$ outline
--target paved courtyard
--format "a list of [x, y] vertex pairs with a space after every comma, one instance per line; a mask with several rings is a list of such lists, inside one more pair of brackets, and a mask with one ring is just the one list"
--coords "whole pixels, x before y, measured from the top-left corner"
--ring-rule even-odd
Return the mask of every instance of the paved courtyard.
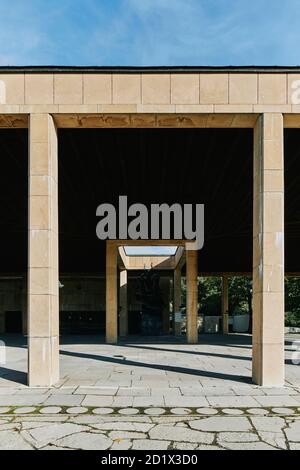
[[300, 449], [300, 365], [293, 364], [291, 360], [297, 335], [286, 337], [286, 382], [284, 388], [272, 388], [258, 387], [251, 383], [251, 339], [248, 335], [200, 336], [198, 345], [189, 345], [171, 338], [151, 339], [132, 339], [116, 346], [106, 345], [99, 338], [83, 337], [66, 337], [61, 340], [61, 380], [54, 388], [29, 388], [26, 384], [27, 351], [24, 339], [8, 336], [2, 338], [7, 344], [7, 363], [0, 368], [0, 448], [46, 449], [50, 448], [138, 449], [261, 449]]

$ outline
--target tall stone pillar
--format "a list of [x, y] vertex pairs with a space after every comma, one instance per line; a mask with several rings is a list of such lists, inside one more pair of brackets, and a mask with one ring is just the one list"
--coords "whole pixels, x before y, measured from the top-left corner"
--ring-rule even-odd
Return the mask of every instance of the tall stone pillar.
[[29, 374], [29, 386], [49, 386], [55, 384], [59, 379], [59, 306], [58, 299], [59, 281], [58, 258], [58, 218], [57, 169], [57, 135], [55, 125], [51, 116], [47, 114], [32, 114], [30, 118], [29, 137], [29, 239], [28, 262], [28, 296]]
[[106, 244], [106, 342], [112, 344], [116, 344], [118, 340], [118, 313], [117, 278], [117, 247], [113, 242], [107, 241]]
[[177, 266], [174, 271], [173, 288], [173, 334], [177, 336], [180, 336], [182, 323], [176, 318], [176, 312], [180, 312], [181, 300], [181, 269]]
[[127, 295], [127, 270], [125, 269], [120, 271], [120, 295], [119, 293], [120, 299], [120, 318], [119, 316], [120, 322], [120, 336], [127, 336], [128, 332], [128, 316]]
[[160, 282], [160, 286], [163, 298], [163, 305], [162, 320], [162, 324], [163, 334], [165, 335], [169, 335], [170, 333], [170, 278], [168, 277], [161, 277]]
[[174, 271], [174, 312], [178, 312], [180, 310], [181, 300], [181, 269], [177, 267]]
[[229, 307], [228, 286], [228, 277], [223, 275], [222, 280], [222, 328], [223, 334], [228, 334], [229, 328], [229, 322], [228, 324], [229, 316]]
[[187, 300], [186, 316], [187, 324], [187, 343], [194, 344], [198, 343], [198, 286], [197, 282], [198, 270], [198, 251], [190, 250], [186, 250], [186, 278]]
[[27, 298], [27, 283], [23, 278], [22, 295], [21, 293], [22, 311], [22, 332], [24, 336], [27, 336], [28, 330], [28, 325], [27, 306], [28, 303]]
[[253, 244], [253, 381], [259, 385], [270, 386], [282, 386], [284, 382], [284, 162], [283, 139], [283, 115], [278, 113], [267, 113], [259, 117], [254, 130], [254, 177]]

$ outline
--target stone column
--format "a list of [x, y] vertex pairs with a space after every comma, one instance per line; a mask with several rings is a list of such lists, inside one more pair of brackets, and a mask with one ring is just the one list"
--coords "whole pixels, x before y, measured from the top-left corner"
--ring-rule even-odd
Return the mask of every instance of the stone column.
[[174, 312], [178, 312], [180, 310], [181, 300], [181, 269], [177, 267], [174, 271]]
[[112, 344], [116, 344], [118, 340], [118, 310], [117, 287], [117, 247], [113, 242], [107, 241], [106, 244], [106, 342]]
[[175, 314], [180, 311], [181, 301], [181, 269], [177, 266], [174, 271], [174, 278], [173, 280], [174, 284], [173, 295], [173, 334], [177, 336], [181, 335], [181, 321], [175, 321], [176, 319]]
[[128, 270], [124, 269], [120, 271], [120, 307], [121, 307], [119, 319], [120, 319], [120, 336], [127, 336], [128, 332], [128, 317], [127, 296], [127, 271]]
[[228, 334], [229, 328], [228, 319], [229, 321], [229, 308], [228, 287], [228, 277], [223, 275], [222, 280], [222, 328], [223, 334]]
[[282, 386], [284, 382], [284, 162], [283, 139], [283, 115], [278, 113], [268, 113], [259, 117], [254, 130], [254, 181], [253, 240], [253, 381], [259, 385], [270, 386]]
[[194, 344], [198, 343], [198, 286], [197, 282], [198, 270], [198, 251], [190, 250], [186, 250], [186, 278], [187, 300], [186, 312], [187, 328], [187, 343]]
[[27, 318], [28, 320], [27, 311], [27, 281], [23, 279], [22, 294], [21, 293], [22, 305], [22, 332], [24, 336], [27, 336], [28, 330], [28, 323]]
[[163, 303], [164, 303], [163, 307], [162, 318], [162, 324], [163, 334], [165, 335], [169, 335], [170, 333], [170, 278], [168, 277], [161, 277], [160, 280], [160, 286], [163, 298]]
[[29, 137], [29, 238], [28, 261], [28, 296], [29, 374], [29, 386], [51, 386], [59, 380], [59, 316], [58, 293], [59, 288], [58, 253], [58, 205], [57, 182], [57, 135], [55, 125], [51, 116], [47, 114], [32, 114], [30, 118]]

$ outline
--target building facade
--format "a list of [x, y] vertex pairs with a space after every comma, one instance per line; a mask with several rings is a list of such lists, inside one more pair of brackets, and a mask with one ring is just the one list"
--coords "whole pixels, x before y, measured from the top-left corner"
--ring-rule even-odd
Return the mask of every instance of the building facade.
[[[0, 134], [8, 129], [12, 133], [19, 129], [28, 132], [28, 229], [27, 282], [25, 292], [18, 292], [23, 303], [27, 300], [28, 311], [27, 320], [29, 363], [29, 385], [54, 385], [59, 379], [59, 258], [60, 254], [59, 191], [59, 132], [68, 129], [88, 130], [152, 129], [153, 133], [163, 130], [222, 130], [221, 136], [226, 137], [227, 133], [248, 129], [253, 137], [252, 207], [247, 206], [247, 213], [253, 222], [251, 238], [248, 248], [252, 261], [253, 287], [253, 382], [262, 385], [284, 385], [284, 278], [285, 272], [284, 253], [285, 249], [284, 130], [300, 128], [300, 102], [299, 96], [300, 68], [85, 68], [1, 67], [0, 72]], [[106, 245], [105, 269], [102, 278], [106, 286], [105, 306], [107, 340], [113, 343], [117, 341], [118, 303], [118, 269], [121, 287], [126, 271], [119, 250], [124, 241], [108, 241]], [[187, 282], [187, 336], [189, 343], [197, 342], [197, 277], [201, 263], [201, 251], [188, 251], [184, 254]], [[219, 183], [218, 168], [209, 166], [211, 192]], [[184, 179], [184, 155], [174, 155], [179, 176]], [[175, 271], [174, 289], [178, 304], [178, 269], [175, 273], [178, 261], [166, 267]], [[166, 172], [165, 182], [171, 189], [174, 182]], [[122, 159], [114, 169], [116, 176], [122, 171]], [[226, 281], [223, 301], [223, 312], [226, 317]], [[172, 240], [171, 245], [184, 246], [183, 240]], [[169, 245], [171, 241], [161, 240], [148, 243]], [[226, 268], [224, 263], [222, 275], [238, 271]], [[298, 271], [296, 257], [291, 271]], [[227, 246], [219, 246], [220, 258]], [[7, 275], [7, 269], [2, 268], [2, 276]], [[237, 168], [237, 178], [243, 171]], [[104, 183], [106, 176], [101, 172]]]

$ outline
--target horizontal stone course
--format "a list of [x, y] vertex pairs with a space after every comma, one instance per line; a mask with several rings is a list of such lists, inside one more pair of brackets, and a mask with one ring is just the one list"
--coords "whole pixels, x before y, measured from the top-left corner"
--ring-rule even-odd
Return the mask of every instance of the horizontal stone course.
[[[266, 106], [286, 106], [292, 103], [294, 90], [292, 85], [299, 78], [300, 74], [270, 73], [266, 74], [260, 73], [203, 73], [187, 74], [183, 73], [119, 74], [84, 74], [80, 73], [66, 74], [50, 73], [38, 74], [13, 74], [0, 73], [0, 79], [5, 85], [5, 101], [2, 105], [37, 106], [46, 106], [43, 112], [53, 112], [47, 106], [63, 106], [72, 105], [103, 106], [102, 112], [107, 112], [104, 106], [117, 105], [138, 105], [153, 106], [158, 105], [195, 106], [201, 105], [206, 106], [254, 106], [249, 112], [259, 112], [257, 106], [270, 111]], [[63, 107], [59, 112], [66, 112]], [[75, 106], [72, 112], [77, 112]], [[95, 112], [101, 112], [99, 107]], [[250, 109], [245, 107], [244, 112]], [[294, 106], [299, 105], [295, 101]]]

